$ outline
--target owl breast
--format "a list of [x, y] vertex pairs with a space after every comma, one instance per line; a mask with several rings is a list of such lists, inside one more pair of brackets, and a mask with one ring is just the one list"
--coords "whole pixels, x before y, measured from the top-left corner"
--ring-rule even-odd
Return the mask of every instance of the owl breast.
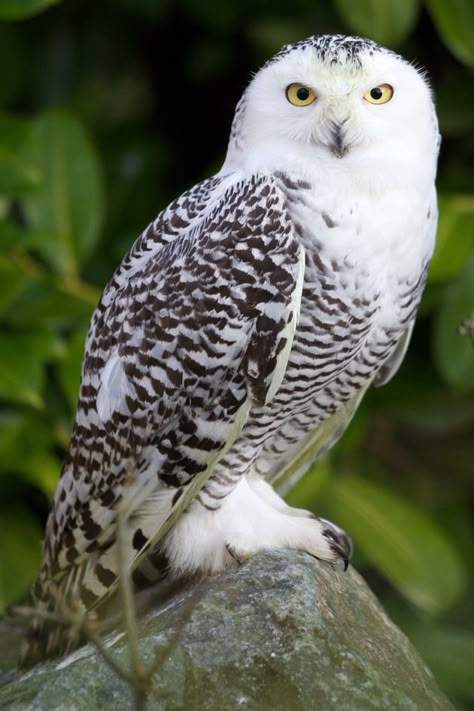
[[[200, 496], [202, 502], [212, 508], [212, 497], [220, 497], [235, 478], [255, 469], [259, 475], [269, 476], [301, 450], [305, 440], [370, 381], [391, 355], [414, 318], [423, 287], [432, 246], [429, 221], [421, 210], [399, 215], [390, 222], [382, 219], [389, 206], [390, 196], [374, 210], [365, 211], [363, 203], [346, 204], [336, 209], [332, 190], [329, 205], [306, 182], [280, 178], [288, 196], [288, 206], [297, 233], [306, 253], [305, 277], [298, 324], [286, 371], [281, 386], [272, 401], [264, 407], [254, 409], [238, 440], [216, 468]], [[326, 445], [331, 444], [342, 433], [341, 429]]]

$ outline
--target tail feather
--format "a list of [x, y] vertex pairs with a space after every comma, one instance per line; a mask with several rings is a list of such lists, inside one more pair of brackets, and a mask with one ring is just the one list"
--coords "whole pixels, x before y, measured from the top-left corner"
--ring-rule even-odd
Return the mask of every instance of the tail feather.
[[35, 600], [32, 608], [31, 621], [24, 642], [19, 662], [19, 668], [29, 668], [43, 660], [56, 657], [65, 654], [79, 646], [81, 642], [81, 632], [80, 625], [74, 624], [72, 612], [66, 611], [59, 601], [45, 597], [40, 600]]
[[[72, 651], [82, 643], [84, 638], [83, 631], [86, 624], [96, 618], [95, 612], [90, 612], [104, 595], [104, 587], [96, 576], [91, 575], [92, 560], [90, 559], [77, 566], [71, 566], [60, 579], [53, 580], [43, 573], [32, 590], [32, 599], [31, 618], [20, 660], [20, 667], [26, 668], [46, 659], [57, 657]], [[96, 563], [100, 560], [100, 556], [95, 558]]]
[[[33, 602], [31, 619], [20, 661], [20, 668], [28, 668], [43, 660], [61, 656], [74, 650], [85, 640], [84, 627], [88, 624], [94, 624], [105, 619], [109, 610], [107, 603], [117, 587], [119, 566], [116, 545], [116, 541], [113, 545], [88, 559], [78, 566], [72, 566], [58, 583], [46, 580], [37, 582], [32, 594]], [[135, 589], [143, 589], [155, 583], [164, 576], [168, 563], [159, 550], [155, 549], [141, 559], [137, 567], [130, 571]], [[131, 558], [133, 535], [127, 543], [127, 553]]]

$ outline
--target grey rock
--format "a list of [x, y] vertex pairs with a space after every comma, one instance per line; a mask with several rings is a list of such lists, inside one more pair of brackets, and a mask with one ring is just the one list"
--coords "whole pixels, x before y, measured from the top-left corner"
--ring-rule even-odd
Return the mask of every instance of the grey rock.
[[[144, 664], [151, 664], [157, 652], [164, 652], [164, 661], [154, 677], [155, 694], [148, 696], [147, 709], [163, 711], [222, 711], [244, 709], [263, 711], [290, 711], [294, 709], [325, 711], [453, 711], [453, 707], [437, 686], [430, 672], [405, 636], [391, 622], [362, 578], [352, 569], [344, 573], [340, 567], [318, 561], [303, 553], [291, 551], [274, 551], [257, 555], [238, 568], [207, 579], [192, 589], [180, 593], [166, 606], [149, 612], [142, 621], [139, 648]], [[126, 683], [117, 676], [89, 644], [65, 660], [44, 663], [0, 688], [0, 709], [47, 711], [121, 710], [133, 708], [133, 695]], [[127, 668], [128, 652], [124, 637], [107, 638], [117, 661]]]

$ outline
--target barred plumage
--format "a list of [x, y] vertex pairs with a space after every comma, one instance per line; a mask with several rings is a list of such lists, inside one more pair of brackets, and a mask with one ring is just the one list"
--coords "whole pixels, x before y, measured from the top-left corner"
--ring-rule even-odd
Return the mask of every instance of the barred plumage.
[[[436, 218], [434, 183], [438, 138], [437, 125], [429, 92], [422, 77], [401, 58], [367, 39], [323, 36], [285, 47], [257, 73], [236, 110], [226, 162], [219, 174], [192, 188], [166, 208], [139, 238], [110, 281], [93, 316], [86, 346], [76, 421], [46, 532], [41, 573], [34, 592], [39, 606], [55, 607], [57, 590], [63, 603], [79, 602], [85, 610], [98, 608], [117, 584], [117, 506], [126, 512], [128, 554], [137, 577], [146, 582], [154, 575], [154, 558], [172, 574], [216, 571], [267, 546], [299, 547], [325, 559], [350, 557], [350, 541], [339, 527], [288, 507], [268, 484], [284, 478], [288, 461], [299, 455], [301, 470], [341, 435], [369, 384], [384, 384], [399, 366], [409, 341], [433, 246]], [[58, 653], [68, 645], [60, 631], [37, 623], [30, 642], [29, 657]], [[368, 113], [363, 92], [383, 81], [395, 85], [393, 105], [385, 114]], [[292, 106], [284, 93], [293, 82], [315, 88], [315, 106]], [[418, 104], [410, 134], [403, 126], [415, 95]]]

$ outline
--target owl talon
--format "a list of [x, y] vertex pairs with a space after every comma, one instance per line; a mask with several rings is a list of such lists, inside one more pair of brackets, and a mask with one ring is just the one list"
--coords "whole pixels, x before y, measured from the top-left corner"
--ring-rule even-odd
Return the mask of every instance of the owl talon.
[[230, 556], [236, 561], [239, 566], [243, 563], [243, 559], [239, 558], [236, 552], [234, 547], [230, 544], [226, 543], [225, 547]]
[[344, 561], [344, 571], [346, 571], [352, 556], [353, 550], [353, 546], [351, 538], [347, 535], [345, 531], [334, 524], [320, 517], [318, 520], [325, 526], [321, 534], [328, 540], [330, 548]]

